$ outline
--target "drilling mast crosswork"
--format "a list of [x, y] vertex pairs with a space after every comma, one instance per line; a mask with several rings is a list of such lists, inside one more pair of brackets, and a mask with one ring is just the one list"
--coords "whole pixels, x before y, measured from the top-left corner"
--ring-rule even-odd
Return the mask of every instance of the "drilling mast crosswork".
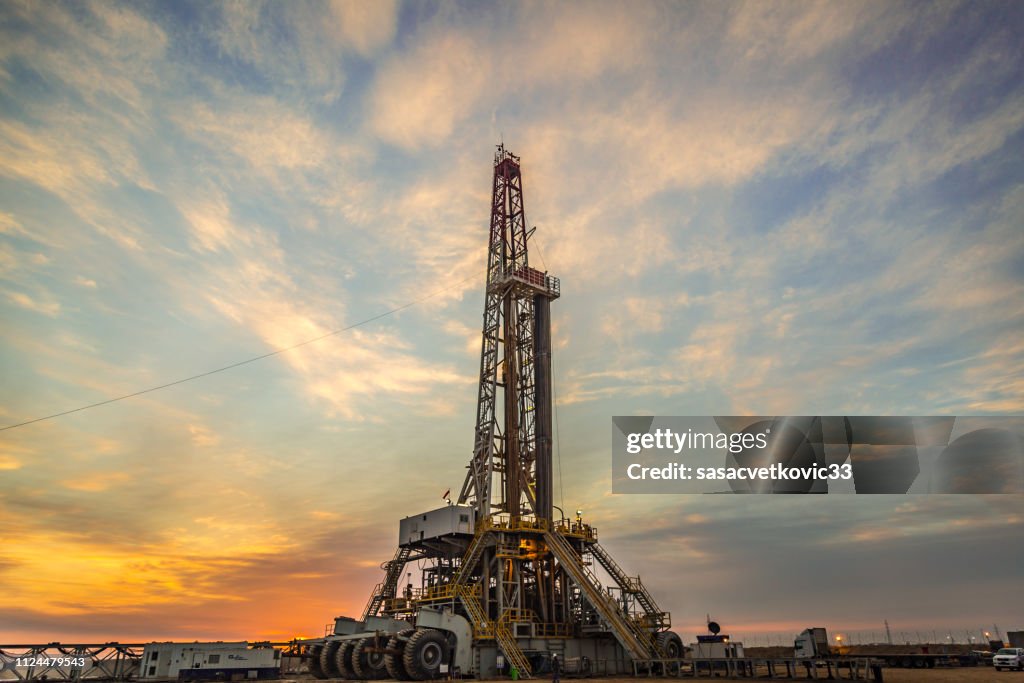
[[[392, 559], [382, 564], [384, 578], [373, 590], [361, 618], [337, 617], [331, 634], [308, 642], [305, 651], [313, 675], [319, 678], [425, 680], [453, 673], [484, 678], [516, 670], [523, 679], [549, 670], [555, 655], [566, 673], [632, 673], [636, 661], [675, 660], [683, 656], [681, 639], [670, 630], [670, 615], [660, 609], [638, 577], [628, 576], [598, 542], [597, 531], [581, 517], [554, 516], [552, 457], [551, 302], [560, 297], [560, 280], [530, 266], [528, 245], [534, 229], [526, 229], [520, 159], [500, 145], [494, 160], [478, 401], [472, 457], [457, 502], [400, 520], [398, 549]], [[404, 571], [410, 562], [421, 568], [418, 587]]]
[[495, 512], [507, 513], [514, 520], [527, 513], [543, 519], [552, 518], [551, 469], [550, 302], [559, 296], [559, 279], [529, 267], [528, 241], [533, 231], [526, 231], [520, 159], [500, 146], [495, 156], [478, 403], [473, 456], [458, 504], [472, 504], [481, 519]]

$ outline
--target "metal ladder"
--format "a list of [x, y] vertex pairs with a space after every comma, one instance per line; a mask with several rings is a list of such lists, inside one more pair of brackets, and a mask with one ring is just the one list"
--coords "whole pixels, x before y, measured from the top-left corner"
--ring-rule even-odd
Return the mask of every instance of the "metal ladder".
[[582, 559], [561, 535], [550, 531], [545, 533], [544, 537], [550, 549], [573, 580], [583, 591], [587, 599], [596, 609], [611, 629], [614, 636], [633, 658], [643, 660], [658, 656], [658, 651], [652, 635], [623, 614], [617, 602], [604, 591], [599, 581], [582, 563]]

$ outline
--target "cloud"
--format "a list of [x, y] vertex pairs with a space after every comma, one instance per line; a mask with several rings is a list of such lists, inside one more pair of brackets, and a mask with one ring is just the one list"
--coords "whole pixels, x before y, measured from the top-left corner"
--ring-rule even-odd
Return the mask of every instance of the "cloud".
[[53, 300], [45, 301], [37, 300], [22, 292], [14, 292], [8, 291], [7, 296], [8, 300], [25, 309], [51, 317], [56, 317], [60, 312], [61, 308], [59, 303]]
[[396, 0], [386, 0], [370, 4], [351, 0], [332, 0], [329, 5], [329, 14], [336, 23], [337, 34], [345, 44], [350, 46], [365, 58], [371, 56], [390, 44], [394, 37], [397, 27], [398, 6]]
[[[460, 124], [477, 111], [517, 106], [507, 98], [513, 93], [523, 95], [538, 89], [590, 82], [611, 72], [620, 73], [644, 61], [649, 43], [643, 29], [652, 27], [656, 19], [649, 10], [605, 3], [600, 10], [576, 5], [551, 5], [542, 13], [524, 13], [480, 25], [467, 24], [459, 31], [439, 22], [424, 29], [409, 48], [389, 56], [377, 74], [369, 100], [370, 129], [384, 141], [410, 151], [436, 148], [446, 143]], [[468, 18], [457, 11], [442, 11], [439, 16], [447, 22], [468, 23]]]
[[194, 443], [200, 447], [206, 447], [215, 446], [220, 443], [220, 437], [212, 430], [202, 425], [189, 425], [188, 430]]
[[[250, 330], [271, 349], [286, 349], [345, 327], [344, 310], [338, 301], [303, 290], [288, 274], [288, 258], [272, 234], [254, 226], [240, 227], [234, 221], [223, 199], [181, 208], [196, 237], [197, 248], [226, 252], [227, 262], [211, 264], [196, 295], [206, 303], [205, 316], [213, 311]], [[364, 419], [368, 412], [363, 401], [383, 396], [406, 397], [421, 395], [440, 384], [465, 384], [469, 378], [444, 365], [426, 362], [408, 352], [408, 344], [399, 337], [384, 330], [349, 330], [342, 334], [285, 353], [279, 357], [301, 377], [309, 395], [326, 403], [331, 409], [350, 419]], [[425, 403], [418, 406], [430, 410]]]
[[370, 98], [369, 122], [373, 132], [386, 142], [411, 150], [436, 147], [445, 142], [483, 96], [488, 82], [490, 56], [471, 37], [455, 33], [445, 33], [432, 39], [423, 41], [408, 53], [393, 57], [382, 66]]
[[825, 2], [812, 2], [801, 7], [765, 5], [754, 1], [735, 5], [728, 21], [726, 35], [732, 46], [751, 62], [769, 61], [789, 66], [796, 62], [804, 62], [854, 46], [867, 52], [878, 48], [894, 38], [911, 22], [927, 27], [934, 21], [941, 23], [948, 11], [948, 7], [936, 7], [924, 21], [920, 14], [908, 11], [906, 7], [872, 3], [854, 6], [837, 5]]
[[216, 103], [216, 110], [207, 102], [197, 101], [173, 114], [175, 122], [192, 139], [203, 144], [215, 154], [227, 153], [245, 164], [244, 168], [272, 178], [283, 172], [293, 172], [323, 166], [339, 146], [308, 118], [295, 109], [272, 97], [255, 97], [239, 93], [224, 92]]
[[[310, 98], [324, 102], [335, 102], [341, 95], [346, 78], [342, 57], [345, 38], [350, 34], [345, 30], [338, 30], [338, 7], [307, 2], [295, 3], [287, 7], [271, 2], [229, 2], [218, 6], [206, 24], [206, 31], [224, 56], [235, 59], [252, 68], [280, 92], [293, 95], [304, 91]], [[375, 44], [381, 33], [381, 19], [386, 19], [386, 7], [378, 14], [372, 11], [358, 24], [375, 34], [360, 41], [360, 45]], [[344, 15], [358, 17], [358, 13], [347, 11]], [[357, 25], [350, 25], [351, 30], [357, 29]]]
[[118, 472], [111, 472], [109, 473], [100, 473], [72, 479], [61, 480], [61, 484], [65, 487], [74, 491], [93, 492], [105, 492], [112, 488], [122, 485], [130, 481], [130, 477], [126, 473]]
[[[33, 70], [63, 84], [93, 106], [109, 107], [114, 119], [120, 126], [136, 129], [134, 114], [144, 113], [146, 109], [145, 89], [159, 81], [154, 64], [165, 56], [168, 43], [167, 33], [157, 24], [130, 8], [97, 2], [83, 4], [79, 13], [65, 7], [44, 8], [30, 3], [12, 5], [6, 9], [32, 30], [22, 32], [13, 38], [14, 49], [10, 54], [19, 58], [29, 58]], [[111, 106], [110, 98], [117, 105]]]

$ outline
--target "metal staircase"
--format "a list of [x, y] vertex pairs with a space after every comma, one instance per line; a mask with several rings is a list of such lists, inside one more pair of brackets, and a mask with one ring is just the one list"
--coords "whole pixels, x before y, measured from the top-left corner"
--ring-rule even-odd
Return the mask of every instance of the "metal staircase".
[[491, 537], [491, 533], [486, 532], [476, 534], [467, 551], [462, 560], [461, 564], [453, 582], [454, 585], [459, 586], [464, 585], [468, 579], [473, 569], [479, 560], [487, 544], [486, 541]]
[[489, 621], [477, 596], [469, 587], [457, 587], [456, 592], [470, 618], [477, 638], [494, 638], [510, 664], [518, 670], [521, 678], [530, 678], [531, 669], [525, 656], [519, 647], [517, 642], [507, 625], [499, 620], [494, 622]]
[[400, 546], [392, 560], [383, 563], [382, 568], [386, 572], [384, 580], [376, 585], [365, 607], [362, 620], [364, 621], [369, 617], [378, 615], [381, 607], [386, 599], [395, 597], [398, 582], [401, 576], [401, 572], [408, 560], [411, 552], [409, 547]]
[[492, 535], [489, 531], [476, 534], [471, 543], [452, 583], [455, 593], [463, 604], [473, 626], [475, 638], [494, 638], [511, 665], [516, 667], [521, 678], [529, 678], [531, 672], [529, 664], [512, 633], [506, 624], [500, 621], [490, 622], [478, 597], [471, 587], [466, 585], [473, 569], [477, 564]]
[[660, 609], [638, 577], [629, 577], [601, 545], [595, 542], [589, 546], [589, 551], [593, 556], [624, 592], [634, 595], [637, 601], [644, 611], [647, 625], [653, 628], [661, 629], [668, 628], [670, 624], [668, 614]]
[[598, 579], [583, 564], [581, 558], [571, 546], [560, 534], [548, 531], [543, 534], [549, 548], [573, 580], [583, 591], [585, 596], [598, 612], [611, 629], [614, 636], [634, 659], [643, 660], [658, 656], [657, 646], [651, 634], [622, 612], [617, 602], [605, 592]]

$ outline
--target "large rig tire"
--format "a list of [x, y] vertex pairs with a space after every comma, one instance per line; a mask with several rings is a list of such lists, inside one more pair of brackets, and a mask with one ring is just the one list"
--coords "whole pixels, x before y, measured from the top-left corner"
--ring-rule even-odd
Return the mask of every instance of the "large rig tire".
[[403, 660], [403, 656], [408, 637], [414, 633], [416, 629], [406, 629], [401, 631], [390, 639], [387, 646], [388, 652], [385, 657], [385, 664], [387, 672], [390, 677], [400, 681], [408, 681], [413, 680], [405, 668]]
[[323, 646], [321, 645], [312, 645], [309, 650], [310, 657], [307, 661], [310, 674], [319, 679], [326, 679], [327, 677], [321, 668], [320, 663], [320, 656]]
[[339, 678], [343, 677], [336, 664], [336, 656], [338, 651], [342, 644], [341, 640], [333, 640], [326, 643], [321, 650], [319, 660], [320, 670], [324, 673], [326, 678]]
[[339, 672], [340, 677], [344, 679], [354, 679], [355, 677], [351, 665], [351, 654], [357, 641], [350, 640], [342, 641], [341, 647], [337, 650], [335, 659], [337, 668]]
[[350, 659], [354, 678], [358, 680], [370, 680], [387, 678], [387, 671], [385, 665], [385, 654], [381, 652], [369, 652], [365, 650], [375, 646], [376, 637], [367, 637], [357, 642], [353, 649]]
[[657, 634], [657, 642], [666, 659], [682, 659], [684, 655], [683, 645], [681, 639], [676, 633], [669, 631], [665, 631]]
[[427, 680], [439, 677], [441, 664], [447, 664], [449, 660], [449, 648], [447, 639], [443, 633], [435, 629], [422, 629], [416, 631], [409, 639], [405, 646], [403, 653], [403, 663], [408, 674], [415, 680]]
[[[684, 649], [681, 638], [675, 633], [670, 631], [666, 631], [657, 634], [657, 643], [665, 659], [674, 660], [678, 660], [684, 658]], [[665, 665], [666, 669], [662, 673], [665, 675], [679, 675], [680, 663], [671, 663]]]

